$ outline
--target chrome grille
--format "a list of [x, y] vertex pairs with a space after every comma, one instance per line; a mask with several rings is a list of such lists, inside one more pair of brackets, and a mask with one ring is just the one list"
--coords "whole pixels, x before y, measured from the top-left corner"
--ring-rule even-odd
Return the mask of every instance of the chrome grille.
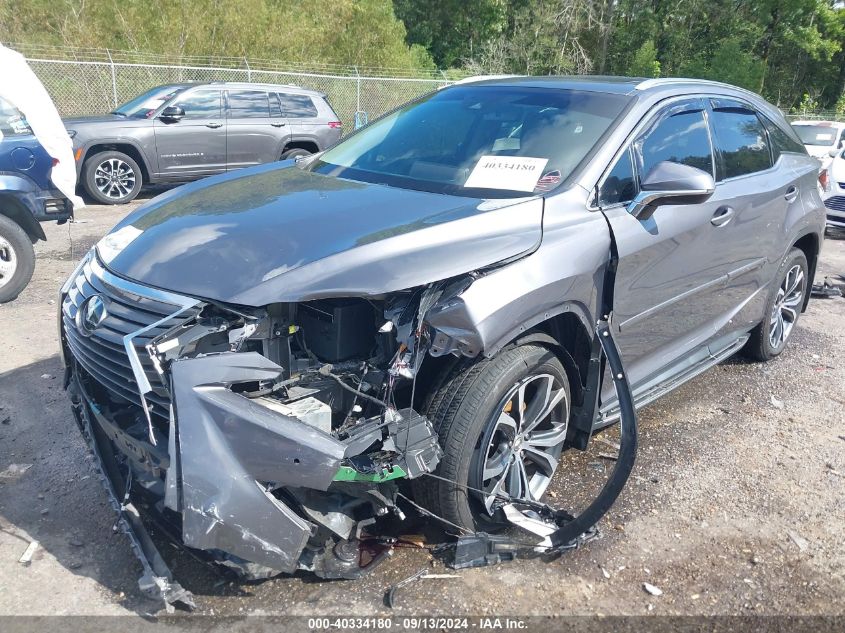
[[[90, 376], [120, 400], [141, 406], [141, 397], [124, 340], [124, 336], [143, 330], [131, 340], [142, 368], [152, 389], [146, 397], [152, 415], [169, 420], [170, 397], [167, 388], [156, 371], [144, 346], [152, 339], [195, 316], [200, 309], [195, 301], [145, 288], [112, 275], [92, 256], [72, 282], [62, 304], [62, 321], [65, 340], [72, 356]], [[77, 315], [84, 301], [97, 294], [106, 302], [106, 316], [90, 334], [83, 334], [77, 326]], [[168, 299], [183, 300], [181, 305]], [[144, 330], [160, 321], [155, 327]]]
[[825, 200], [825, 206], [831, 210], [840, 211], [845, 211], [845, 196], [833, 196]]

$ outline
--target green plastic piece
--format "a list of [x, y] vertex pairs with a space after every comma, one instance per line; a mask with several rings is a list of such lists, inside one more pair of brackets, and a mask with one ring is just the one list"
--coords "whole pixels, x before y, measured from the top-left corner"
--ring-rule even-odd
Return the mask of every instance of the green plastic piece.
[[347, 466], [340, 466], [332, 481], [353, 481], [358, 482], [381, 483], [390, 480], [406, 477], [405, 471], [400, 466], [393, 466], [390, 470], [384, 469], [379, 473], [368, 474], [357, 472], [354, 468]]

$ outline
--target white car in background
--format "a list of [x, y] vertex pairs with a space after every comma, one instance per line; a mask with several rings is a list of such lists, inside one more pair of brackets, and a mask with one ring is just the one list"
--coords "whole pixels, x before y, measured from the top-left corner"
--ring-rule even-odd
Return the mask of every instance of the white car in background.
[[826, 208], [826, 221], [827, 227], [841, 230], [845, 230], [845, 149], [838, 149], [827, 168], [828, 176], [826, 186], [823, 187], [823, 197]]
[[845, 122], [819, 121], [793, 121], [792, 125], [810, 155], [821, 160], [824, 167], [831, 163], [831, 158], [837, 151], [845, 147]]

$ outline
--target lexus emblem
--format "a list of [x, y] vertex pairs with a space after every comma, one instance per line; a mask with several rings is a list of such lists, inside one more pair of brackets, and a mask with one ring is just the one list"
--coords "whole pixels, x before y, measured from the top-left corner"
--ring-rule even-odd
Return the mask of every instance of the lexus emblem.
[[93, 295], [85, 300], [77, 312], [76, 321], [77, 328], [84, 336], [90, 336], [100, 325], [108, 315], [104, 299], [99, 295]]

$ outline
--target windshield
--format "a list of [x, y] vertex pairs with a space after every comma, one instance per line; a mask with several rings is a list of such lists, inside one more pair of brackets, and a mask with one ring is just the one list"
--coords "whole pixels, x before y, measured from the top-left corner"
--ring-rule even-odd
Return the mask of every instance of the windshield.
[[524, 196], [550, 190], [571, 174], [623, 110], [630, 98], [619, 95], [583, 91], [487, 86], [459, 86], [434, 93], [378, 120], [327, 151], [308, 167], [313, 171], [350, 179], [439, 193], [488, 198]]
[[804, 145], [809, 145], [833, 146], [835, 142], [837, 134], [836, 128], [820, 125], [800, 125], [792, 125]]
[[133, 118], [147, 118], [153, 114], [156, 110], [178, 93], [185, 89], [185, 86], [172, 86], [159, 86], [144, 93], [117, 108], [111, 113]]

